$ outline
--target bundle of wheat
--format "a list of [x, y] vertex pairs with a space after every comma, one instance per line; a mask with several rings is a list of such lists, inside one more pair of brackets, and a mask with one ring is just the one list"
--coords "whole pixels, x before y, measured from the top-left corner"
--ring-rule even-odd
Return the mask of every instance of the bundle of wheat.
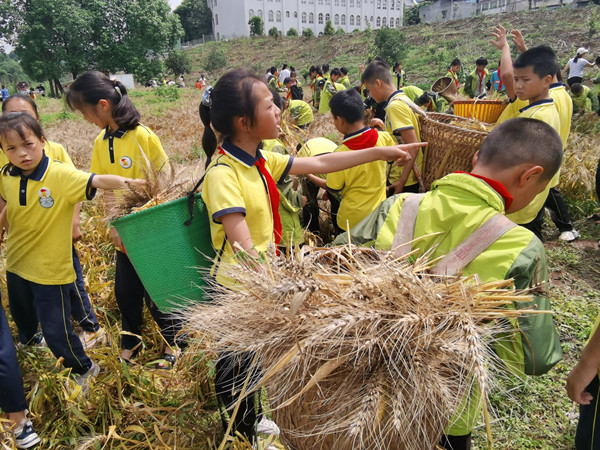
[[494, 319], [512, 317], [533, 311], [502, 308], [516, 300], [530, 300], [506, 289], [510, 283], [505, 281], [478, 286], [474, 279], [441, 279], [426, 275], [428, 264], [422, 261], [394, 260], [389, 253], [350, 247], [331, 249], [317, 249], [292, 260], [275, 256], [263, 265], [242, 263], [233, 275], [244, 289], [238, 293], [214, 286], [214, 303], [195, 306], [183, 313], [190, 331], [210, 340], [215, 350], [235, 353], [254, 352], [263, 373], [257, 385], [248, 387], [248, 393], [262, 385], [268, 389], [274, 416], [282, 430], [282, 439], [296, 449], [323, 448], [434, 448], [452, 415], [475, 385], [484, 392], [490, 384], [488, 362], [493, 359], [487, 347], [497, 329]]

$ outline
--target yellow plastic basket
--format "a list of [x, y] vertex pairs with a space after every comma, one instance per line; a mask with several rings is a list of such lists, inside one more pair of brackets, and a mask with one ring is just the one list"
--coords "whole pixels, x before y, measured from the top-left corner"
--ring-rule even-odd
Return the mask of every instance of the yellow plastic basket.
[[470, 100], [458, 100], [453, 102], [454, 114], [458, 116], [475, 119], [487, 123], [495, 123], [502, 113], [506, 106], [506, 103], [501, 100], [483, 100], [474, 99]]

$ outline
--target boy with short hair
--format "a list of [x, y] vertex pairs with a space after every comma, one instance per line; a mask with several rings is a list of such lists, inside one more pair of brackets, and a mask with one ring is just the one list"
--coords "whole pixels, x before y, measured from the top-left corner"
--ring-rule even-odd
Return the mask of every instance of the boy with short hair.
[[340, 70], [342, 77], [337, 81], [341, 84], [347, 89], [350, 89], [350, 83], [348, 75], [348, 69], [345, 67], [341, 67]]
[[291, 77], [287, 77], [284, 81], [284, 86], [287, 88], [288, 92], [286, 98], [286, 100], [302, 100], [303, 98], [303, 93], [301, 89], [295, 84], [294, 83]]
[[314, 108], [318, 110], [320, 102], [321, 90], [319, 87], [319, 82], [323, 79], [321, 71], [317, 66], [311, 66], [309, 70], [309, 75], [311, 82], [311, 89], [313, 92], [312, 99], [309, 101], [312, 102]]
[[488, 60], [484, 57], [480, 57], [475, 61], [476, 67], [467, 77], [463, 89], [465, 94], [472, 98], [479, 97], [486, 93], [486, 85], [490, 76], [486, 67], [488, 64]]
[[573, 103], [573, 114], [581, 113], [582, 114], [594, 112], [598, 112], [598, 97], [592, 92], [590, 88], [579, 83], [574, 83], [571, 87], [569, 94]]
[[[344, 244], [350, 236], [354, 244], [371, 245], [378, 249], [409, 252], [414, 251], [416, 257], [428, 254], [430, 261], [446, 255], [462, 245], [472, 235], [485, 240], [477, 229], [495, 217], [517, 211], [527, 205], [546, 185], [559, 168], [562, 160], [562, 145], [558, 133], [542, 121], [517, 117], [499, 125], [487, 136], [474, 160], [473, 173], [456, 172], [434, 182], [431, 191], [424, 195], [418, 204], [414, 221], [404, 220], [403, 209], [418, 196], [400, 195], [389, 198], [347, 234], [341, 234], [334, 244]], [[547, 281], [547, 266], [544, 246], [530, 230], [510, 224], [496, 240], [486, 240], [484, 249], [469, 255], [463, 264], [453, 267], [465, 276], [476, 274], [481, 283], [513, 278], [515, 289], [529, 289]], [[510, 370], [518, 374], [540, 374], [550, 369], [561, 357], [560, 343], [550, 314], [534, 314], [519, 322], [517, 330], [500, 339], [501, 344], [494, 349]], [[477, 420], [478, 412], [477, 401], [472, 401], [470, 405], [457, 413], [447, 429], [442, 444], [446, 449], [460, 450], [470, 448], [471, 432]], [[550, 310], [549, 299], [543, 291], [531, 291], [538, 310]], [[537, 339], [520, 339], [520, 330], [533, 330]], [[412, 222], [415, 231], [399, 239]], [[529, 303], [517, 307], [531, 307]], [[452, 265], [445, 273], [451, 273]]]
[[321, 90], [321, 97], [319, 107], [319, 114], [326, 114], [329, 110], [329, 102], [333, 95], [337, 93], [346, 89], [343, 85], [337, 82], [341, 76], [341, 72], [338, 68], [334, 68], [329, 76], [329, 79], [325, 80]]
[[[334, 193], [341, 193], [342, 199], [337, 215], [337, 225], [342, 230], [349, 230], [378, 206], [386, 198], [385, 171], [386, 164], [382, 161], [377, 161], [341, 171], [328, 174], [326, 180], [310, 175], [309, 180], [317, 185]], [[355, 89], [340, 91], [329, 100], [335, 128], [344, 135], [343, 143], [334, 152], [342, 152], [356, 150], [378, 146], [392, 146], [396, 143], [388, 133], [375, 130], [364, 126], [363, 120], [364, 114], [364, 105], [360, 95]]]
[[[413, 104], [403, 91], [395, 89], [389, 68], [383, 61], [374, 61], [367, 66], [360, 80], [369, 91], [371, 97], [378, 103], [385, 103], [385, 121], [378, 119], [372, 119], [371, 127], [379, 128], [386, 131], [394, 137], [397, 142], [406, 144], [420, 142], [419, 121], [410, 105], [419, 108]], [[405, 167], [401, 167], [394, 165], [388, 166], [388, 193], [395, 194], [402, 192], [419, 192], [419, 178], [423, 168], [423, 152], [419, 149], [409, 151], [411, 159]]]

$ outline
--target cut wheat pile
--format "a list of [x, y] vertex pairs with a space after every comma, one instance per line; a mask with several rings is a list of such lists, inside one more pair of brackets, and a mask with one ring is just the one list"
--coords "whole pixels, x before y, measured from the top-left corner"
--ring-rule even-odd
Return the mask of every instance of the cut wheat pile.
[[434, 448], [464, 396], [478, 385], [485, 392], [490, 383], [489, 367], [492, 360], [489, 344], [498, 328], [496, 319], [534, 312], [502, 308], [517, 300], [531, 300], [506, 289], [511, 282], [504, 281], [478, 286], [473, 279], [437, 278], [427, 275], [427, 263], [394, 260], [389, 253], [351, 247], [333, 249], [316, 249], [294, 259], [274, 257], [259, 267], [246, 265], [236, 269], [234, 276], [247, 292], [226, 291], [215, 286], [214, 303], [194, 306], [185, 313], [188, 328], [199, 336], [208, 337], [213, 349], [222, 352], [254, 352], [263, 373], [256, 386], [248, 386], [247, 393], [263, 385], [268, 391], [274, 418], [282, 430], [282, 439], [296, 449], [323, 448], [347, 449], [364, 448]]

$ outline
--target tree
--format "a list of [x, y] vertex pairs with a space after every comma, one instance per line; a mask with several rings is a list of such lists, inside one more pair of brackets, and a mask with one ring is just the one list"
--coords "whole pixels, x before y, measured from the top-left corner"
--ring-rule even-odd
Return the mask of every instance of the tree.
[[175, 50], [170, 53], [168, 58], [165, 61], [165, 65], [168, 71], [175, 75], [189, 73], [191, 70], [192, 63], [190, 58], [187, 53], [182, 52], [178, 50]]
[[271, 37], [278, 37], [279, 35], [279, 30], [275, 27], [273, 27], [269, 29], [268, 35]]
[[404, 25], [415, 25], [420, 23], [421, 22], [419, 13], [421, 5], [417, 5], [410, 8], [405, 8], [403, 21]]
[[326, 23], [323, 33], [325, 35], [334, 35], [335, 31], [335, 30], [332, 24], [331, 20], [327, 20]]
[[11, 55], [7, 55], [0, 51], [0, 84], [8, 86], [15, 84], [26, 79], [26, 76], [18, 62]]
[[297, 37], [298, 35], [298, 31], [294, 28], [290, 28], [287, 33], [287, 36], [290, 37]]
[[374, 40], [369, 52], [370, 59], [379, 56], [391, 67], [394, 63], [403, 59], [406, 53], [407, 44], [405, 35], [399, 30], [385, 27], [376, 30]]
[[206, 0], [184, 0], [173, 12], [178, 15], [185, 34], [184, 39], [187, 41], [198, 39], [202, 39], [203, 35], [208, 35], [212, 34], [212, 15], [210, 10], [208, 7]]
[[254, 37], [255, 36], [262, 36], [264, 33], [264, 26], [262, 18], [259, 16], [254, 16], [249, 20], [248, 24], [250, 25], [250, 36]]
[[314, 33], [312, 29], [310, 28], [305, 28], [302, 32], [302, 36], [305, 37], [314, 37]]

